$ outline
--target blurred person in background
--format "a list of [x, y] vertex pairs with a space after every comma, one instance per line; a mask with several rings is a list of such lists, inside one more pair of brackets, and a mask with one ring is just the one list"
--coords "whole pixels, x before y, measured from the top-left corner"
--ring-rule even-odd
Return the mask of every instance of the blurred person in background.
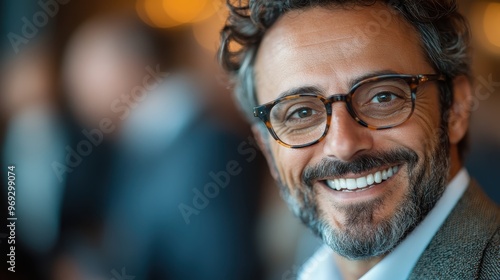
[[[62, 161], [65, 155], [64, 148], [67, 138], [64, 128], [60, 106], [56, 92], [54, 63], [51, 49], [52, 45], [48, 41], [47, 34], [41, 34], [37, 39], [15, 56], [8, 55], [2, 63], [0, 87], [0, 105], [3, 119], [7, 120], [5, 135], [2, 148], [2, 163], [5, 168], [11, 165], [15, 166], [16, 183], [15, 197], [16, 201], [14, 214], [19, 218], [16, 222], [16, 262], [18, 266], [29, 266], [34, 268], [30, 271], [20, 271], [16, 276], [30, 275], [34, 271], [42, 271], [48, 266], [47, 257], [52, 251], [56, 245], [59, 237], [60, 223], [59, 218], [64, 182], [55, 176], [51, 167], [54, 160]], [[2, 206], [6, 214], [7, 205], [2, 195]], [[7, 194], [7, 184], [2, 190]]]
[[[99, 249], [104, 217], [113, 187], [111, 181], [114, 160], [119, 153], [116, 145], [123, 121], [118, 114], [111, 110], [111, 104], [115, 99], [120, 101], [121, 96], [127, 96], [134, 86], [142, 83], [142, 79], [146, 74], [146, 67], [152, 59], [153, 50], [147, 49], [155, 46], [150, 43], [140, 43], [147, 36], [124, 16], [114, 16], [114, 18], [99, 18], [85, 23], [72, 34], [61, 61], [61, 77], [64, 95], [67, 106], [69, 141], [65, 148], [66, 155], [63, 162], [57, 162], [54, 171], [56, 176], [65, 179], [65, 190], [61, 215], [62, 229], [60, 246], [62, 251], [73, 255], [79, 263], [99, 268], [103, 261], [96, 253]], [[130, 31], [130, 36], [126, 37]]]
[[[68, 172], [62, 215], [63, 231], [59, 257], [54, 266], [54, 279], [87, 279], [110, 276], [114, 270], [121, 274], [123, 268], [137, 279], [259, 279], [260, 265], [256, 254], [253, 230], [256, 218], [259, 178], [253, 175], [259, 171], [259, 159], [253, 146], [212, 119], [203, 102], [203, 98], [212, 90], [219, 90], [201, 82], [190, 70], [172, 65], [171, 60], [163, 60], [160, 54], [164, 53], [173, 60], [178, 54], [160, 44], [154, 31], [129, 16], [102, 16], [88, 21], [73, 34], [64, 56], [63, 67], [64, 83], [71, 114], [76, 122], [72, 144], [73, 167]], [[213, 58], [205, 63], [214, 63]]]

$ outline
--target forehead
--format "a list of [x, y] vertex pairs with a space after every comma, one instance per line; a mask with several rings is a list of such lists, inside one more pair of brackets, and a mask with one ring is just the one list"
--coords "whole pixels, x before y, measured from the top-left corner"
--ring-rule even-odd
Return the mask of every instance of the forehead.
[[398, 15], [388, 8], [380, 4], [374, 6], [354, 8], [326, 7], [316, 7], [303, 10], [288, 12], [277, 21], [264, 37], [257, 54], [254, 70], [258, 100], [261, 104], [276, 99], [280, 93], [296, 87], [313, 86], [323, 89], [326, 95], [348, 91], [347, 85], [353, 80], [368, 73], [390, 71], [408, 74], [420, 74], [433, 72], [432, 67], [427, 63], [416, 31]]

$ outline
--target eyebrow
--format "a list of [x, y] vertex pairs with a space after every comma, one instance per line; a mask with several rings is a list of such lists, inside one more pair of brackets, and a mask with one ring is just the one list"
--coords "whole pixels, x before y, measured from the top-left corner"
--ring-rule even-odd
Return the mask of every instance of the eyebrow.
[[[320, 87], [314, 86], [308, 85], [310, 86], [301, 86], [292, 88], [283, 92], [278, 95], [277, 99], [282, 98], [288, 96], [300, 94], [305, 93], [311, 93], [325, 96], [321, 93], [325, 92]], [[355, 77], [349, 80], [348, 84], [349, 90], [353, 87], [358, 83], [364, 80], [374, 77], [382, 75], [395, 74], [401, 74], [395, 71], [387, 69], [388, 70], [382, 70], [369, 72], [357, 77]]]

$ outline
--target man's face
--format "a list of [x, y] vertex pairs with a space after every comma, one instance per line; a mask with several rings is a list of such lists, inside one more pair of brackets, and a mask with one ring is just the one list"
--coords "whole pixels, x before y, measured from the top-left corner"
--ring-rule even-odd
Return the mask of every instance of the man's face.
[[[324, 140], [312, 146], [299, 149], [292, 149], [279, 145], [268, 133], [264, 134], [268, 159], [288, 203], [295, 213], [341, 255], [353, 259], [361, 259], [385, 254], [396, 246], [432, 208], [444, 189], [448, 174], [449, 143], [446, 132], [446, 124], [441, 123], [438, 83], [429, 82], [419, 87], [414, 113], [408, 121], [394, 128], [383, 130], [371, 130], [360, 125], [350, 116], [344, 102], [333, 103], [330, 128]], [[280, 94], [293, 88], [308, 86], [319, 88], [324, 96], [348, 92], [351, 81], [375, 73], [388, 71], [403, 74], [431, 74], [435, 72], [426, 60], [417, 33], [406, 22], [382, 5], [350, 10], [338, 8], [315, 8], [287, 13], [275, 23], [263, 39], [256, 58], [255, 69], [257, 96], [260, 104], [277, 99]], [[395, 174], [378, 184], [357, 190], [334, 190], [327, 185], [335, 179], [357, 179], [390, 169]]]

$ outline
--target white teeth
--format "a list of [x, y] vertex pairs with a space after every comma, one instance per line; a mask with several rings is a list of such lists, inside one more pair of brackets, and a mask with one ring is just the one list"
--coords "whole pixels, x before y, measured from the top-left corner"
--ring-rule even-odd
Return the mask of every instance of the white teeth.
[[373, 174], [369, 174], [366, 178], [367, 178], [367, 183], [368, 185], [372, 185], [375, 181], [374, 179], [374, 175]]
[[382, 181], [382, 175], [380, 171], [377, 171], [374, 176], [375, 183], [381, 183]]
[[327, 184], [330, 188], [335, 190], [336, 188], [334, 180], [327, 180], [326, 182]]
[[334, 181], [332, 180], [326, 180], [326, 182], [327, 186], [331, 188], [332, 189], [336, 189], [334, 183]]
[[345, 189], [347, 187], [346, 183], [346, 179], [341, 179], [343, 178], [339, 179], [340, 183], [340, 187], [341, 189]]
[[339, 178], [332, 180], [326, 180], [326, 184], [332, 189], [341, 191], [342, 190], [352, 190], [361, 189], [374, 185], [374, 183], [378, 184], [385, 180], [391, 177], [398, 172], [399, 168], [398, 166], [393, 166], [395, 167], [390, 167], [386, 170], [378, 171], [372, 174], [365, 176], [357, 178], [349, 178], [347, 179], [343, 178]]
[[367, 186], [367, 181], [366, 177], [361, 177], [356, 179], [357, 188], [363, 188]]
[[349, 190], [355, 189], [357, 188], [356, 179], [346, 179], [346, 181], [347, 189], [351, 189]]

